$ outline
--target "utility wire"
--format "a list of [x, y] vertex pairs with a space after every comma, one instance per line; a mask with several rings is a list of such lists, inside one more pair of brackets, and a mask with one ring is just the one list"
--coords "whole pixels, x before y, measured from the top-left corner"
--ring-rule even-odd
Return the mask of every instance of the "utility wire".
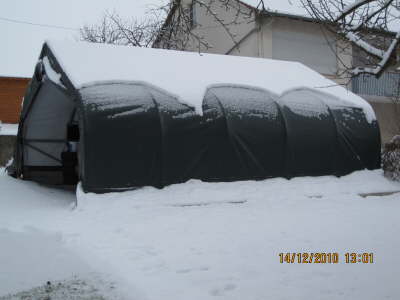
[[77, 31], [80, 29], [75, 28], [62, 26], [54, 25], [47, 24], [35, 23], [24, 21], [17, 20], [3, 17], [0, 16], [0, 20], [8, 22], [16, 23], [21, 24], [36, 26], [50, 28], [66, 30]]

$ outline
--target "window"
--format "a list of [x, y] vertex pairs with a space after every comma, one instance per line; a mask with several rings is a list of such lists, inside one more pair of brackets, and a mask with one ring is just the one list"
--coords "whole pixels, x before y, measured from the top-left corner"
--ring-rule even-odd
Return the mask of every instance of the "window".
[[190, 22], [191, 28], [195, 27], [197, 24], [196, 7], [196, 2], [194, 1], [192, 1], [192, 3], [190, 7]]

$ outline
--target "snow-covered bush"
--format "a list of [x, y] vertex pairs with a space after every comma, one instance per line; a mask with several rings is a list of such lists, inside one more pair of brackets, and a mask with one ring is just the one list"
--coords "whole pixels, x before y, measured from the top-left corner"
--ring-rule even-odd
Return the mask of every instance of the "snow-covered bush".
[[389, 143], [385, 144], [385, 147], [382, 154], [382, 163], [385, 177], [393, 180], [400, 181], [400, 135], [395, 135]]

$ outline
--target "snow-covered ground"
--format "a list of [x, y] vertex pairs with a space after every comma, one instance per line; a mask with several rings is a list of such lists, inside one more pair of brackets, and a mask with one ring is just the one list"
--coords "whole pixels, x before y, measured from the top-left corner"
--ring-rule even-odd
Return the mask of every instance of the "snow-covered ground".
[[17, 135], [18, 131], [18, 124], [13, 124], [1, 123], [0, 121], [0, 135]]
[[[158, 190], [153, 188], [144, 188], [129, 192], [99, 195], [84, 194], [78, 189], [78, 206], [74, 209], [75, 195], [74, 191], [58, 190], [0, 175], [0, 295], [18, 292], [42, 285], [47, 281], [67, 280], [71, 278], [88, 279], [103, 287], [105, 282], [116, 287], [113, 291], [105, 290], [104, 295], [109, 298], [194, 300], [217, 299], [260, 300], [273, 299], [400, 299], [400, 263], [398, 252], [400, 245], [400, 194], [364, 197], [358, 194], [395, 191], [400, 190], [400, 184], [387, 181], [380, 170], [358, 172], [339, 179], [331, 176], [315, 178], [273, 179], [258, 182], [206, 183], [192, 181]], [[280, 264], [278, 255], [282, 252], [339, 252], [340, 264]], [[346, 264], [343, 257], [346, 252], [374, 252], [374, 264]]]

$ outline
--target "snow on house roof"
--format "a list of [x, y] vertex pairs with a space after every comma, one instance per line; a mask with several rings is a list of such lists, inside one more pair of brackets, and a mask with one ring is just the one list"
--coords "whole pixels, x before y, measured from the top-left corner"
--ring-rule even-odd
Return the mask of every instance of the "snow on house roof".
[[[297, 16], [310, 17], [306, 9], [301, 4], [300, 0], [264, 0], [264, 5], [266, 10], [272, 12], [292, 15]], [[261, 9], [260, 0], [240, 0], [240, 2], [244, 3], [252, 7]]]
[[[22, 69], [15, 71], [17, 70], [8, 70], [0, 67], [0, 78], [24, 79], [28, 79], [32, 77], [32, 66], [28, 64], [29, 68]], [[27, 70], [29, 69], [30, 71]]]
[[[283, 14], [281, 15], [311, 19], [313, 18], [308, 12], [306, 8], [302, 4], [300, 0], [263, 0], [265, 10], [270, 13]], [[388, 30], [396, 32], [396, 31], [400, 30], [400, 24], [399, 11], [396, 9], [391, 9], [390, 14], [392, 17], [388, 24]], [[262, 9], [261, 0], [237, 0], [254, 8]], [[354, 4], [355, 0], [347, 0], [343, 2], [347, 5]], [[331, 12], [338, 13], [337, 7], [332, 6]]]
[[116, 81], [125, 81], [146, 83], [157, 87], [170, 93], [178, 98], [178, 100], [195, 108], [198, 113], [202, 115], [202, 104], [204, 96], [208, 88], [219, 85], [239, 85], [264, 89], [278, 95], [296, 88], [311, 88], [337, 97], [339, 104], [363, 108], [369, 121], [376, 118], [370, 105], [363, 99], [300, 63], [268, 59], [209, 54], [201, 54], [194, 52], [183, 52], [179, 51], [99, 44], [83, 42], [64, 42], [51, 40], [46, 42], [50, 49], [76, 89], [103, 82]]
[[5, 42], [4, 45], [5, 49], [5, 53], [0, 58], [0, 77], [19, 78], [31, 78], [33, 74], [33, 67], [37, 60], [40, 49], [40, 42], [38, 48], [37, 45], [26, 47], [15, 47], [11, 46]]

